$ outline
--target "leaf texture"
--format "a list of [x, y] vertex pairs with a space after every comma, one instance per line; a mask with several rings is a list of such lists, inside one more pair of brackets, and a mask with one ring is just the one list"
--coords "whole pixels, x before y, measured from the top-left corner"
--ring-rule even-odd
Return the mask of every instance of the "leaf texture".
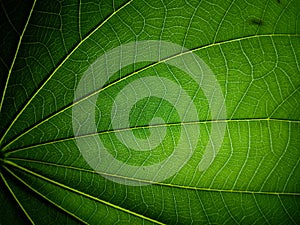
[[[300, 194], [300, 121], [300, 70], [299, 63], [300, 33], [300, 0], [228, 1], [184, 1], [180, 0], [144, 1], [131, 0], [109, 1], [15, 1], [1, 1], [0, 68], [1, 72], [0, 135], [0, 197], [1, 201], [0, 224], [300, 224]], [[133, 43], [153, 43], [162, 45], [156, 53], [148, 49], [149, 56], [157, 54], [156, 60], [139, 60], [142, 54], [128, 52], [125, 48]], [[118, 167], [111, 161], [101, 160], [103, 148], [112, 157], [126, 166]], [[149, 169], [153, 164], [169, 162], [168, 172], [163, 166], [154, 173]], [[108, 71], [114, 66], [120, 68], [112, 74], [99, 73], [101, 68]], [[172, 43], [173, 49], [163, 52], [163, 43]], [[108, 57], [114, 49], [120, 51], [120, 57]], [[102, 64], [97, 63], [102, 56], [108, 56]], [[174, 152], [179, 151], [178, 158], [169, 158]], [[192, 62], [203, 63], [194, 68]], [[90, 112], [85, 106], [94, 106]], [[196, 79], [191, 76], [195, 68]], [[140, 98], [134, 102], [129, 101], [133, 98]], [[81, 146], [89, 150], [84, 153]], [[83, 81], [82, 90], [78, 91]], [[95, 129], [88, 124], [92, 122]]]

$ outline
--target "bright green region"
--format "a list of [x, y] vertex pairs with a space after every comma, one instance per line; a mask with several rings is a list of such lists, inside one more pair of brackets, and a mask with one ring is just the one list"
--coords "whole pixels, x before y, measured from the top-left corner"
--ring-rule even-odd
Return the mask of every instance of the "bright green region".
[[[152, 124], [151, 121], [154, 118], [161, 118], [164, 122], [166, 124], [172, 123], [172, 121], [179, 121], [178, 115], [171, 104], [166, 100], [155, 97], [150, 97], [145, 99], [144, 99], [137, 102], [132, 109], [129, 119], [130, 121], [130, 127], [135, 127], [144, 126], [148, 124], [152, 126], [159, 125], [161, 124]], [[145, 139], [151, 135], [149, 128], [145, 127], [143, 130], [137, 129], [132, 130], [133, 134], [138, 138]]]
[[[174, 0], [130, 0], [44, 1], [40, 0], [22, 1], [0, 1], [1, 28], [0, 42], [0, 225], [41, 224], [199, 224], [300, 224], [300, 63], [300, 7], [299, 0], [264, 0], [260, 1]], [[220, 87], [212, 85], [211, 89], [221, 92], [224, 98], [224, 105], [220, 105], [215, 114], [226, 111], [226, 118], [213, 118], [210, 106], [215, 99], [205, 95], [203, 83], [193, 80], [189, 73], [169, 64], [172, 59], [181, 60], [184, 53], [173, 54], [157, 62], [133, 62], [125, 67], [116, 57], [105, 59], [121, 68], [110, 77], [106, 74], [94, 74], [94, 81], [86, 85], [81, 97], [73, 95], [85, 72], [97, 59], [110, 50], [122, 45], [145, 40], [164, 41], [173, 43], [189, 49], [209, 67], [212, 73], [201, 72], [199, 67], [199, 78], [212, 76]], [[135, 82], [149, 77], [156, 78], [158, 83], [167, 80], [178, 85], [184, 92], [166, 88], [165, 92], [173, 94], [177, 100], [185, 92], [195, 107], [198, 119], [186, 117], [183, 121], [175, 106], [164, 98], [151, 95], [161, 86], [152, 84], [147, 86], [150, 95], [134, 103], [128, 115], [119, 120], [114, 119], [113, 111], [117, 98], [125, 88], [132, 87], [132, 91], [123, 95], [124, 103], [137, 89], [131, 85]], [[143, 168], [145, 176], [139, 178], [123, 175], [123, 171], [111, 172], [105, 168], [96, 171], [90, 166], [100, 158], [95, 157], [89, 162], [81, 152], [78, 143], [79, 138], [84, 141], [92, 156], [105, 150], [120, 163]], [[182, 152], [192, 149], [187, 161], [172, 171], [172, 176], [159, 181], [147, 174], [149, 166], [168, 160], [184, 136], [189, 149], [176, 149]], [[82, 115], [95, 113], [95, 118], [88, 118], [85, 123], [95, 120], [96, 131], [89, 127], [78, 137], [74, 137], [74, 120], [73, 109], [75, 105], [84, 109]], [[200, 161], [215, 153], [215, 157], [205, 170], [198, 169]], [[86, 102], [95, 102], [93, 111], [84, 111]], [[211, 134], [214, 126], [224, 128], [224, 132]], [[94, 84], [98, 79], [104, 79], [103, 88]], [[117, 181], [129, 181], [140, 186], [125, 185]], [[102, 142], [103, 146], [91, 142], [93, 138]], [[118, 109], [121, 114], [126, 106], [121, 104]], [[131, 134], [134, 140], [121, 140]], [[163, 141], [150, 142], [151, 136]], [[212, 146], [213, 152], [207, 152], [208, 146]], [[174, 165], [182, 159], [172, 159]], [[109, 161], [106, 165], [113, 167], [113, 163]], [[221, 146], [215, 146], [220, 140]]]

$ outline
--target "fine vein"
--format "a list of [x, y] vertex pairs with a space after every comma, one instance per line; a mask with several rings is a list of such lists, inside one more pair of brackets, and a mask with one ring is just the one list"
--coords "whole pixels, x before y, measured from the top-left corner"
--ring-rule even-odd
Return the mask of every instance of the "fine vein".
[[[9, 147], [13, 143], [32, 130], [44, 123], [48, 121], [59, 114], [64, 112], [70, 108], [91, 97], [96, 95], [113, 86], [145, 70], [180, 56], [193, 52], [220, 45], [254, 38], [269, 37], [281, 37], [300, 36], [300, 35], [296, 34], [266, 34], [264, 35], [254, 35], [223, 41], [216, 43], [214, 43], [200, 47], [195, 48], [188, 51], [182, 52], [166, 58], [155, 63], [151, 64], [124, 77], [115, 81], [108, 85], [95, 91], [80, 99], [66, 106], [49, 116], [43, 119], [33, 126], [18, 135], [12, 140], [5, 145], [2, 149], [3, 151]], [[79, 44], [65, 59], [60, 65], [50, 76], [42, 86], [38, 90], [35, 94], [29, 101], [15, 118], [9, 127], [4, 134], [0, 143], [7, 134], [9, 130], [32, 100], [50, 79], [58, 69], [70, 56], [79, 46]], [[88, 36], [81, 41], [84, 42]]]
[[39, 164], [66, 169], [83, 172], [101, 175], [109, 177], [118, 178], [126, 180], [134, 181], [148, 184], [152, 185], [156, 185], [166, 187], [176, 188], [183, 189], [199, 191], [215, 192], [226, 193], [235, 193], [246, 194], [273, 195], [295, 196], [300, 196], [300, 193], [294, 192], [286, 192], [266, 191], [256, 191], [248, 190], [226, 189], [221, 189], [206, 187], [200, 187], [183, 185], [168, 183], [159, 182], [148, 180], [140, 179], [129, 177], [127, 177], [115, 174], [111, 174], [103, 172], [99, 172], [92, 170], [80, 168], [77, 167], [64, 165], [56, 163], [51, 163], [43, 161], [37, 160], [18, 158], [11, 157], [10, 160], [20, 161]]
[[79, 138], [93, 137], [94, 136], [101, 135], [124, 132], [136, 130], [148, 128], [174, 127], [175, 126], [197, 125], [202, 124], [220, 123], [243, 122], [255, 122], [270, 121], [286, 123], [300, 123], [300, 121], [298, 120], [292, 120], [273, 118], [242, 118], [240, 119], [229, 119], [211, 120], [189, 121], [183, 122], [179, 122], [160, 124], [156, 124], [137, 126], [135, 127], [121, 128], [113, 130], [99, 131], [99, 132], [84, 134], [53, 140], [48, 141], [19, 148], [16, 148], [11, 150], [7, 150], [5, 154], [8, 155], [12, 153], [26, 150], [42, 146], [58, 143], [70, 141]]
[[[5, 97], [6, 92], [10, 77], [18, 54], [21, 43], [28, 25], [36, 3], [36, 0], [34, 0], [33, 4], [26, 22], [23, 30], [20, 36], [14, 56], [12, 63], [9, 69], [7, 78], [5, 84], [1, 100], [0, 105], [0, 112], [1, 112], [3, 104]], [[0, 141], [1, 144], [3, 138]], [[14, 26], [13, 27], [14, 29]]]
[[135, 212], [119, 206], [104, 200], [98, 198], [94, 196], [90, 195], [86, 193], [75, 189], [71, 187], [61, 183], [48, 178], [44, 176], [25, 168], [14, 163], [10, 161], [6, 161], [6, 164], [10, 165], [22, 171], [32, 175], [41, 179], [48, 182], [78, 194], [83, 196], [101, 203], [110, 207], [124, 212], [148, 221], [158, 224], [163, 224], [163, 223]]
[[[125, 4], [119, 8], [119, 9], [114, 12], [108, 17], [83, 39], [76, 45], [70, 53], [66, 55], [66, 56], [62, 61], [53, 71], [45, 81], [38, 89], [33, 95], [27, 102], [24, 106], [15, 117], [3, 135], [0, 141], [0, 143], [3, 141], [8, 132], [12, 127], [17, 120], [25, 110], [32, 101], [43, 88], [49, 81], [53, 76], [62, 66], [78, 48], [91, 36], [99, 29], [111, 18], [118, 12], [125, 7], [130, 4], [133, 0], [131, 0]], [[2, 105], [2, 100], [1, 103], [0, 108]]]

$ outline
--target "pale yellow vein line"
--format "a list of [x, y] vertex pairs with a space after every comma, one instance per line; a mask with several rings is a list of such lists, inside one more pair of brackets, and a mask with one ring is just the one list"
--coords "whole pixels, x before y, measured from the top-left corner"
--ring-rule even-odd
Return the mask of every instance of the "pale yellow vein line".
[[21, 161], [31, 163], [41, 164], [43, 165], [61, 168], [64, 169], [68, 169], [83, 172], [101, 175], [105, 176], [110, 177], [118, 178], [127, 180], [132, 181], [144, 183], [152, 185], [164, 186], [167, 187], [184, 189], [189, 190], [201, 191], [216, 192], [228, 193], [249, 194], [271, 195], [299, 196], [300, 196], [300, 193], [292, 192], [278, 192], [272, 191], [268, 192], [264, 191], [239, 190], [233, 189], [222, 189], [210, 188], [200, 187], [181, 185], [177, 184], [165, 183], [147, 180], [138, 179], [134, 178], [121, 176], [119, 175], [111, 174], [103, 172], [99, 172], [92, 170], [80, 168], [77, 167], [64, 165], [55, 163], [51, 163], [43, 161], [28, 159], [19, 158], [11, 157], [10, 160]]
[[278, 196], [280, 203], [285, 212], [293, 223], [296, 225], [297, 225], [297, 224], [286, 208], [280, 197], [281, 196]]
[[213, 42], [214, 44], [219, 33], [219, 31], [225, 19], [225, 18], [227, 15], [232, 6], [235, 2], [235, 0], [232, 0], [228, 8], [225, 12], [217, 28], [216, 32], [214, 36]]
[[[0, 171], [0, 175], [4, 183], [11, 194], [23, 212], [30, 222], [31, 224], [35, 225], [34, 221], [31, 218], [21, 203], [18, 199], [17, 197], [12, 190], [5, 178], [1, 172]], [[3, 204], [2, 202], [1, 204]]]
[[[224, 41], [217, 43], [215, 43], [200, 47], [184, 52], [179, 53], [179, 54], [169, 57], [145, 67], [126, 76], [108, 85], [103, 88], [96, 91], [84, 97], [79, 100], [74, 102], [66, 107], [56, 112], [50, 116], [44, 119], [25, 131], [20, 134], [14, 138], [14, 139], [4, 146], [3, 145], [2, 151], [4, 151], [13, 143], [32, 130], [44, 123], [48, 121], [52, 118], [65, 111], [69, 109], [83, 101], [102, 92], [110, 87], [119, 83], [141, 72], [160, 64], [164, 62], [166, 62], [175, 58], [189, 53], [201, 50], [211, 47], [234, 42], [239, 41], [246, 40], [254, 38], [269, 37], [279, 37], [284, 36], [282, 37], [299, 36], [300, 38], [300, 34], [290, 35], [292, 34], [268, 34], [266, 35], [254, 35], [235, 39]], [[5, 136], [12, 125], [11, 125], [5, 133], [3, 137], [2, 138]], [[19, 114], [18, 117], [20, 116]], [[17, 119], [16, 117], [15, 120]]]
[[[34, 0], [33, 4], [26, 22], [22, 32], [19, 38], [19, 39], [12, 63], [9, 69], [7, 78], [5, 84], [1, 100], [0, 105], [0, 112], [1, 112], [7, 89], [11, 74], [18, 54], [21, 43], [28, 25], [36, 3], [36, 0]], [[3, 138], [0, 140], [0, 144], [2, 142]]]
[[121, 128], [114, 130], [103, 131], [99, 132], [86, 134], [59, 139], [36, 144], [34, 145], [23, 147], [14, 149], [6, 153], [5, 154], [5, 155], [9, 155], [16, 152], [27, 150], [33, 148], [52, 144], [64, 142], [73, 140], [81, 138], [93, 137], [93, 136], [109, 134], [114, 133], [126, 132], [136, 130], [148, 128], [174, 127], [175, 126], [197, 125], [203, 124], [220, 123], [242, 122], [257, 122], [270, 121], [286, 123], [300, 123], [300, 121], [296, 120], [277, 119], [273, 118], [254, 118], [252, 119], [233, 119], [211, 120], [197, 121], [185, 122], [181, 122], [171, 123], [161, 124], [145, 125], [136, 127], [122, 128]]
[[119, 206], [104, 200], [100, 199], [96, 197], [80, 191], [73, 188], [64, 184], [58, 182], [39, 174], [32, 171], [24, 167], [18, 165], [10, 161], [5, 161], [5, 163], [21, 170], [22, 171], [32, 175], [48, 182], [78, 194], [83, 196], [101, 203], [110, 207], [118, 210], [132, 215], [145, 220], [152, 222], [156, 224], [165, 224], [163, 223], [158, 221], [140, 214], [135, 212]]
[[[234, 215], [232, 214], [231, 210], [228, 206], [228, 205], [225, 200], [223, 195], [220, 193], [221, 199], [226, 210], [231, 219], [231, 221], [235, 222], [235, 224], [239, 225], [238, 221], [236, 220]], [[227, 218], [226, 222], [226, 224], [228, 220]], [[231, 222], [230, 224], [232, 224]]]
[[51, 79], [54, 75], [62, 66], [71, 56], [85, 41], [89, 38], [99, 29], [110, 19], [117, 13], [132, 2], [134, 0], [131, 0], [129, 1], [114, 12], [108, 17], [100, 24], [94, 29], [83, 39], [76, 45], [70, 53], [66, 55], [66, 56], [62, 61], [53, 71], [44, 82], [37, 90], [15, 117], [3, 135], [0, 141], [0, 144], [14, 124], [25, 110], [28, 106], [33, 100], [37, 95]]
[[297, 88], [286, 97], [285, 98], [283, 101], [280, 102], [282, 103], [278, 104], [278, 105], [273, 111], [270, 115], [271, 118], [281, 106], [285, 103], [286, 103], [289, 98], [290, 98], [296, 93], [300, 90], [300, 86]]
[[264, 219], [266, 222], [266, 223], [270, 225], [270, 224], [266, 216], [265, 215], [265, 214], [262, 210], [259, 204], [259, 203], [256, 198], [254, 194], [253, 196], [254, 200], [257, 207], [261, 215]]
[[1, 6], [4, 12], [6, 18], [10, 25], [16, 33], [16, 34], [20, 35], [20, 33], [19, 33], [10, 19], [8, 14], [2, 1], [1, 2]]
[[19, 177], [13, 172], [5, 166], [3, 167], [13, 176], [22, 183], [28, 188], [35, 193], [40, 196], [47, 201], [53, 205], [61, 210], [68, 215], [69, 215], [80, 221], [80, 222], [84, 224], [88, 224], [87, 222], [78, 217], [74, 214], [62, 207], [57, 204], [48, 198], [31, 186], [29, 184]]
[[[277, 15], [274, 19], [276, 18], [276, 22], [274, 24], [273, 28], [273, 32], [274, 34], [277, 27], [278, 23], [282, 18], [282, 17], [288, 8], [289, 6], [293, 1], [291, 0], [289, 1], [287, 1], [287, 3], [278, 16], [278, 13]], [[299, 2], [298, 3], [299, 5]]]

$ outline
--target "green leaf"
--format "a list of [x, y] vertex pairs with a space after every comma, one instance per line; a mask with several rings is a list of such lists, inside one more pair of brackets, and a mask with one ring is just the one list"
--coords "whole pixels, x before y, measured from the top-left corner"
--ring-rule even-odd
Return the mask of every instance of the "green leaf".
[[121, 0], [117, 1], [15, 1], [1, 1], [0, 84], [1, 89], [0, 116], [0, 180], [0, 224], [246, 224], [300, 224], [300, 196], [300, 68], [299, 64], [300, 52], [300, 7], [299, 0], [229, 1], [154, 1]]

